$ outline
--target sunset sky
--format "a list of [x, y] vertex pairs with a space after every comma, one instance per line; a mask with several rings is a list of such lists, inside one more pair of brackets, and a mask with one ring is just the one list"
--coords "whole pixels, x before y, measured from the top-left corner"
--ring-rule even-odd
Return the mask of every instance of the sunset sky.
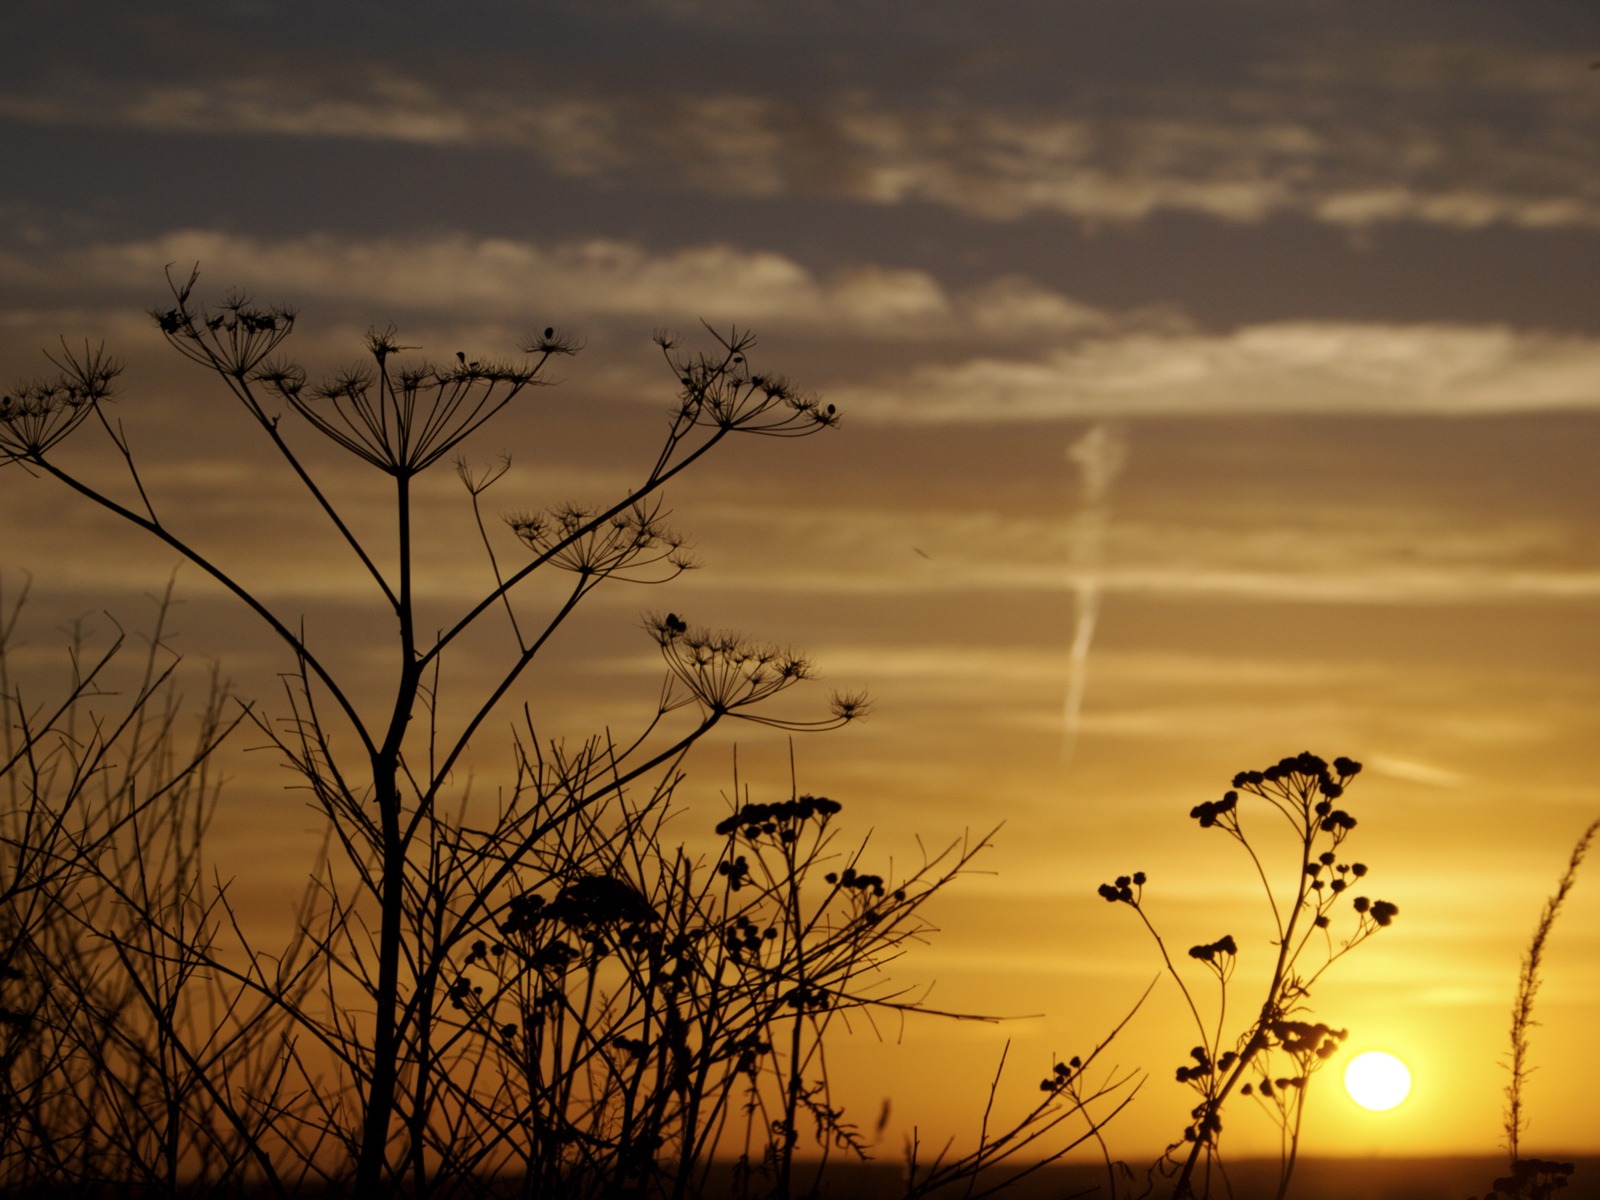
[[[1023, 0], [757, 4], [748, 0], [279, 4], [11, 0], [0, 17], [0, 379], [40, 375], [57, 337], [104, 342], [128, 363], [116, 412], [182, 527], [375, 682], [389, 629], [373, 597], [215, 384], [168, 349], [145, 312], [165, 300], [163, 267], [200, 265], [207, 298], [237, 285], [301, 313], [290, 350], [317, 373], [346, 364], [374, 323], [438, 355], [503, 356], [530, 331], [556, 324], [585, 342], [556, 378], [469, 444], [474, 461], [513, 458], [489, 508], [607, 500], [649, 463], [675, 388], [649, 338], [662, 327], [709, 345], [699, 322], [756, 331], [755, 361], [839, 406], [842, 427], [796, 443], [750, 439], [713, 458], [667, 497], [703, 568], [656, 592], [620, 586], [597, 597], [528, 694], [553, 727], [577, 733], [636, 716], [655, 700], [659, 658], [638, 617], [650, 608], [804, 649], [827, 684], [871, 693], [869, 721], [794, 745], [800, 789], [831, 795], [885, 863], [1002, 823], [991, 852], [932, 911], [943, 931], [896, 966], [936, 1006], [1020, 1017], [995, 1026], [912, 1021], [899, 1045], [838, 1048], [839, 1085], [865, 1125], [893, 1098], [883, 1158], [910, 1132], [970, 1139], [1006, 1039], [1018, 1107], [1052, 1059], [1090, 1047], [1140, 995], [1160, 963], [1132, 914], [1095, 896], [1102, 881], [1139, 868], [1153, 915], [1177, 948], [1234, 934], [1243, 976], [1270, 955], [1262, 906], [1238, 849], [1186, 816], [1242, 770], [1306, 749], [1367, 764], [1350, 795], [1360, 855], [1401, 919], [1334, 969], [1315, 994], [1315, 1015], [1411, 1062], [1414, 1095], [1391, 1114], [1361, 1113], [1323, 1077], [1304, 1146], [1312, 1154], [1494, 1153], [1500, 1141], [1503, 1042], [1520, 954], [1575, 839], [1600, 809], [1600, 70], [1600, 6], [1568, 0]], [[175, 559], [15, 467], [0, 471], [0, 572], [33, 575], [30, 663], [60, 663], [58, 625], [104, 610], [137, 627]], [[1600, 879], [1583, 877], [1551, 941], [1534, 1040], [1528, 1149], [1600, 1152], [1593, 1074], [1600, 1065]], [[258, 755], [242, 760], [213, 855], [263, 913], [286, 911], [304, 877], [317, 820]], [[1180, 1131], [1190, 1094], [1171, 1079], [1194, 1041], [1164, 983], [1112, 1055], [1152, 1076], [1137, 1104], [1107, 1132], [1115, 1153], [1144, 1159]], [[271, 703], [287, 661], [242, 611], [192, 570], [178, 573], [180, 647]], [[444, 621], [490, 582], [449, 466], [429, 477], [428, 600]], [[782, 735], [749, 728], [738, 735], [740, 778], [769, 799], [788, 794], [788, 744]], [[694, 758], [682, 799], [714, 821], [732, 780], [731, 738]], [[334, 490], [381, 540], [384, 482], [329, 455]], [[1272, 1150], [1272, 1130], [1241, 1112], [1228, 1125], [1232, 1149]], [[62, 453], [91, 473], [113, 465], [86, 442]]]

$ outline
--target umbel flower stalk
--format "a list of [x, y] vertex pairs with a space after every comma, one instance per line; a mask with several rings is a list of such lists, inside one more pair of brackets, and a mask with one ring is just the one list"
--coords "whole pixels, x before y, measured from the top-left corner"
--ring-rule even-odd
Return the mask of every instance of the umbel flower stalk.
[[[688, 355], [666, 334], [656, 341], [678, 389], [665, 437], [639, 481], [614, 498], [509, 518], [510, 549], [496, 546], [478, 503], [504, 470], [482, 474], [456, 463], [482, 530], [491, 579], [477, 600], [427, 633], [417, 614], [413, 483], [540, 385], [550, 360], [577, 352], [577, 340], [550, 327], [522, 342], [522, 359], [483, 359], [459, 351], [441, 364], [415, 355], [392, 327], [368, 332], [364, 361], [311, 385], [306, 369], [284, 356], [297, 314], [234, 291], [213, 308], [195, 301], [198, 271], [169, 281], [173, 302], [151, 314], [172, 347], [221, 381], [341, 538], [397, 630], [388, 700], [375, 705], [357, 699], [337, 662], [339, 647], [315, 642], [299, 618], [203, 551], [145, 481], [119, 421], [109, 415], [120, 365], [98, 348], [53, 356], [56, 377], [23, 383], [0, 399], [0, 461], [55, 480], [156, 538], [222, 585], [278, 638], [297, 666], [286, 727], [253, 718], [304, 778], [365, 898], [378, 915], [370, 944], [356, 938], [353, 901], [333, 899], [325, 954], [338, 944], [364, 960], [350, 971], [367, 991], [371, 1028], [358, 1037], [337, 1019], [320, 1025], [301, 1010], [291, 1014], [340, 1061], [360, 1099], [358, 1127], [340, 1132], [351, 1144], [357, 1195], [377, 1196], [394, 1183], [401, 1162], [421, 1192], [428, 1168], [426, 1119], [444, 1084], [436, 1056], [439, 983], [459, 943], [565, 823], [618, 798], [655, 772], [674, 773], [686, 750], [716, 725], [734, 719], [794, 731], [836, 728], [865, 712], [860, 698], [839, 699], [821, 718], [796, 719], [755, 711], [811, 675], [804, 659], [729, 635], [693, 631], [677, 617], [648, 619], [647, 627], [662, 649], [667, 678], [660, 710], [634, 741], [610, 745], [546, 794], [532, 813], [506, 814], [480, 849], [490, 867], [466, 870], [459, 833], [438, 807], [470, 742], [580, 603], [603, 583], [663, 583], [691, 565], [681, 538], [667, 527], [661, 492], [669, 483], [733, 434], [800, 437], [838, 425], [837, 410], [748, 364], [753, 337], [737, 330], [712, 335], [713, 350]], [[394, 566], [383, 569], [297, 448], [308, 438], [332, 443], [394, 482]], [[503, 612], [511, 648], [483, 693], [446, 702], [437, 694], [442, 658], [464, 633]], [[93, 422], [120, 454], [138, 500], [126, 503], [58, 458], [61, 443]], [[570, 575], [565, 598], [540, 615], [521, 601], [524, 582], [547, 566]], [[271, 997], [267, 972], [246, 977]], [[407, 1144], [395, 1150], [397, 1120]], [[442, 728], [444, 712], [465, 714]]]

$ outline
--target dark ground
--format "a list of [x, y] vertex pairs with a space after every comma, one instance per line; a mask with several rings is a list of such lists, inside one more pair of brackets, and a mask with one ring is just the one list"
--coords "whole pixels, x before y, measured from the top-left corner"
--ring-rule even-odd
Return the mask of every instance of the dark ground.
[[[1482, 1197], [1507, 1170], [1503, 1156], [1438, 1158], [1331, 1158], [1302, 1160], [1295, 1173], [1287, 1200], [1467, 1200]], [[977, 1200], [988, 1195], [1003, 1200], [1105, 1200], [1110, 1194], [1104, 1165], [1088, 1164], [1046, 1168], [1005, 1187], [1016, 1171], [995, 1171], [982, 1177], [975, 1186], [957, 1185], [932, 1193], [932, 1200]], [[834, 1162], [827, 1169], [816, 1200], [900, 1200], [905, 1194], [900, 1165], [893, 1163], [850, 1164]], [[1198, 1194], [1212, 1200], [1272, 1200], [1276, 1195], [1277, 1161], [1241, 1160], [1228, 1166], [1228, 1184], [1213, 1176], [1209, 1190], [1197, 1186]], [[1568, 1187], [1548, 1200], [1600, 1200], [1600, 1155], [1570, 1157], [1576, 1168]], [[26, 1200], [126, 1200], [146, 1193], [134, 1189], [70, 1189], [28, 1193]], [[1117, 1200], [1169, 1200], [1172, 1180], [1158, 1180], [1146, 1191], [1143, 1165], [1132, 1178], [1121, 1181]], [[712, 1198], [736, 1195], [730, 1167], [713, 1171], [707, 1195]], [[790, 1194], [801, 1198], [813, 1181], [810, 1166], [799, 1164]], [[271, 1193], [262, 1189], [239, 1195], [238, 1200], [267, 1200]], [[505, 1180], [502, 1194], [511, 1198], [522, 1194], [515, 1181]], [[341, 1193], [317, 1192], [306, 1200], [335, 1200]], [[25, 1200], [8, 1192], [0, 1185], [0, 1200]], [[215, 1198], [216, 1192], [203, 1188], [195, 1194]], [[762, 1195], [758, 1185], [742, 1194]]]
[[[1371, 1158], [1305, 1159], [1297, 1166], [1289, 1200], [1462, 1200], [1483, 1196], [1506, 1170], [1504, 1157], [1475, 1158]], [[1076, 1196], [1108, 1196], [1105, 1167], [1093, 1165], [1057, 1167], [1042, 1171], [999, 1194], [1002, 1200], [1064, 1200]], [[902, 1195], [899, 1167], [890, 1163], [856, 1166], [830, 1165], [821, 1194], [829, 1200], [891, 1200]], [[1277, 1162], [1245, 1160], [1228, 1167], [1234, 1200], [1268, 1200], [1276, 1194]], [[1557, 1195], [1559, 1200], [1600, 1200], [1600, 1156], [1572, 1158], [1576, 1168], [1568, 1187]], [[998, 1171], [992, 1181], [986, 1177], [973, 1192], [974, 1197], [1006, 1176]], [[1216, 1200], [1229, 1196], [1228, 1189], [1214, 1179], [1210, 1195]], [[954, 1200], [963, 1196], [965, 1188], [953, 1188], [936, 1194]], [[1152, 1200], [1166, 1196], [1171, 1182], [1150, 1192]]]

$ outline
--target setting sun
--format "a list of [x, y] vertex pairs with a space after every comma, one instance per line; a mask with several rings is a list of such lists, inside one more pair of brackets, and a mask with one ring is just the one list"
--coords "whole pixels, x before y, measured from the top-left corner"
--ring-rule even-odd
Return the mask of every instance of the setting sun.
[[1394, 1055], [1380, 1051], [1369, 1051], [1356, 1056], [1346, 1067], [1344, 1078], [1346, 1090], [1355, 1103], [1368, 1110], [1378, 1112], [1393, 1109], [1406, 1099], [1411, 1089], [1411, 1075], [1406, 1065]]

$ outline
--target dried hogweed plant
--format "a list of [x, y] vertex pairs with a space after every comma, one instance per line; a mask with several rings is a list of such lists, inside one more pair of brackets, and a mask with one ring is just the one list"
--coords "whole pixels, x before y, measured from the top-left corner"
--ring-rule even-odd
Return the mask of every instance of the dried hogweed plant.
[[[99, 349], [54, 356], [57, 377], [18, 385], [0, 403], [0, 461], [54, 481], [147, 534], [213, 579], [273, 634], [292, 660], [285, 715], [275, 719], [253, 706], [247, 718], [278, 749], [326, 820], [332, 853], [317, 877], [304, 958], [259, 952], [240, 963], [211, 955], [202, 966], [262, 999], [293, 1025], [310, 1060], [293, 1062], [304, 1102], [273, 1124], [284, 1136], [270, 1151], [328, 1174], [327, 1183], [372, 1197], [404, 1185], [422, 1194], [440, 1163], [441, 1131], [469, 1119], [451, 1103], [470, 1103], [441, 1052], [450, 975], [483, 923], [486, 904], [595, 812], [641, 787], [649, 797], [669, 796], [687, 750], [717, 725], [743, 719], [811, 674], [803, 658], [767, 652], [741, 639], [673, 635], [660, 710], [629, 740], [594, 737], [571, 748], [528, 729], [545, 769], [518, 801], [487, 818], [462, 795], [470, 744], [580, 603], [604, 583], [663, 583], [690, 565], [661, 505], [662, 490], [730, 436], [800, 437], [838, 424], [836, 411], [746, 362], [752, 338], [734, 330], [697, 355], [657, 337], [678, 391], [661, 444], [639, 478], [611, 500], [511, 518], [497, 535], [483, 518], [482, 496], [506, 472], [456, 466], [480, 525], [488, 561], [477, 600], [441, 614], [424, 596], [417, 478], [461, 454], [465, 441], [541, 384], [550, 360], [576, 352], [577, 342], [550, 327], [526, 340], [519, 360], [425, 359], [388, 329], [368, 333], [364, 360], [317, 383], [284, 355], [297, 315], [234, 292], [210, 308], [195, 299], [196, 274], [171, 279], [171, 303], [151, 314], [169, 343], [230, 393], [261, 433], [261, 447], [305, 490], [311, 519], [330, 524], [368, 588], [375, 626], [394, 630], [390, 677], [381, 690], [364, 683], [368, 668], [253, 577], [251, 562], [205, 546], [187, 507], [169, 500], [146, 474], [113, 407], [120, 366]], [[330, 443], [382, 479], [393, 504], [381, 553], [331, 489], [307, 444]], [[449, 690], [442, 662], [472, 631], [477, 640], [500, 639], [487, 684]], [[64, 455], [71, 436], [94, 426], [110, 439], [123, 478], [103, 478]], [[189, 929], [168, 912], [150, 910], [144, 927], [174, 960], [195, 954]], [[760, 713], [758, 724], [782, 728], [833, 729], [861, 713], [859, 699], [844, 698], [808, 721]], [[259, 1118], [262, 1104], [210, 1079], [241, 1121]], [[521, 585], [534, 575], [565, 577], [565, 587], [532, 595]], [[321, 1006], [303, 998], [304, 985], [320, 976]], [[506, 1138], [528, 1137], [526, 1124], [505, 1127]]]
[[[91, 882], [129, 917], [131, 933], [110, 946], [137, 989], [140, 963], [171, 981], [133, 997], [153, 1021], [166, 1152], [148, 1158], [165, 1181], [292, 1194], [479, 1196], [515, 1187], [532, 1196], [701, 1195], [712, 1154], [736, 1150], [742, 1191], [782, 1197], [815, 1187], [796, 1180], [802, 1147], [861, 1154], [863, 1139], [830, 1094], [824, 1037], [843, 1024], [928, 1009], [883, 972], [926, 927], [918, 911], [984, 844], [960, 841], [899, 878], [834, 841], [835, 802], [797, 794], [767, 805], [735, 792], [732, 815], [710, 835], [669, 837], [688, 752], [714, 729], [734, 723], [787, 732], [835, 729], [863, 715], [864, 698], [840, 693], [812, 716], [779, 709], [813, 671], [801, 655], [663, 615], [643, 622], [663, 659], [660, 697], [635, 726], [572, 739], [548, 735], [567, 699], [529, 686], [532, 666], [577, 607], [602, 584], [664, 584], [692, 565], [662, 503], [663, 490], [730, 436], [799, 437], [838, 425], [836, 409], [749, 365], [750, 336], [733, 330], [694, 355], [663, 334], [656, 341], [677, 387], [659, 449], [634, 481], [608, 500], [515, 513], [497, 531], [483, 504], [510, 464], [475, 469], [459, 457], [465, 441], [542, 383], [546, 364], [578, 347], [552, 327], [526, 340], [523, 360], [422, 359], [389, 329], [368, 334], [364, 361], [317, 383], [283, 354], [296, 314], [233, 294], [211, 309], [194, 300], [194, 276], [171, 280], [172, 304], [151, 314], [171, 345], [229, 392], [261, 434], [260, 448], [304, 491], [307, 523], [330, 526], [366, 596], [370, 628], [391, 631], [387, 676], [375, 686], [370, 656], [324, 633], [280, 591], [255, 582], [248, 554], [232, 566], [203, 546], [204, 524], [142, 471], [130, 436], [111, 414], [118, 366], [100, 350], [60, 356], [57, 379], [22, 385], [0, 403], [0, 461], [62, 485], [195, 565], [273, 635], [292, 663], [278, 714], [252, 703], [241, 714], [277, 753], [323, 820], [327, 841], [288, 946], [260, 948], [221, 888], [185, 866], [175, 895], [130, 890], [102, 871]], [[428, 585], [418, 478], [453, 457], [486, 557], [474, 601]], [[473, 739], [520, 687], [513, 784], [489, 799], [468, 794]], [[332, 443], [391, 499], [380, 553], [317, 457], [306, 447]], [[109, 481], [58, 452], [84, 426], [97, 427], [115, 449]], [[480, 673], [443, 670], [469, 636], [494, 649]]]
[[[1131, 907], [1156, 943], [1166, 972], [1178, 986], [1197, 1033], [1197, 1043], [1174, 1076], [1195, 1095], [1184, 1137], [1169, 1148], [1156, 1170], [1173, 1180], [1173, 1197], [1208, 1195], [1212, 1173], [1223, 1171], [1220, 1149], [1223, 1109], [1233, 1094], [1251, 1098], [1279, 1125], [1281, 1140], [1278, 1198], [1286, 1196], [1295, 1165], [1307, 1088], [1318, 1069], [1337, 1052], [1348, 1032], [1308, 1018], [1310, 990], [1330, 966], [1396, 918], [1397, 905], [1364, 894], [1367, 865], [1350, 857], [1346, 843], [1357, 822], [1345, 806], [1345, 794], [1362, 764], [1340, 756], [1331, 764], [1307, 751], [1260, 770], [1240, 772], [1222, 798], [1195, 806], [1189, 815], [1204, 829], [1217, 829], [1242, 847], [1264, 892], [1271, 918], [1273, 956], [1264, 994], [1242, 1029], [1229, 1029], [1230, 988], [1238, 963], [1250, 945], [1230, 934], [1190, 948], [1187, 955], [1210, 980], [1217, 997], [1210, 1011], [1173, 959], [1146, 906], [1144, 872], [1121, 876], [1097, 889], [1106, 901]], [[1260, 832], [1249, 828], [1241, 793], [1264, 803], [1248, 806], [1266, 816], [1276, 813], [1291, 831], [1293, 875], [1275, 871], [1262, 856]]]

